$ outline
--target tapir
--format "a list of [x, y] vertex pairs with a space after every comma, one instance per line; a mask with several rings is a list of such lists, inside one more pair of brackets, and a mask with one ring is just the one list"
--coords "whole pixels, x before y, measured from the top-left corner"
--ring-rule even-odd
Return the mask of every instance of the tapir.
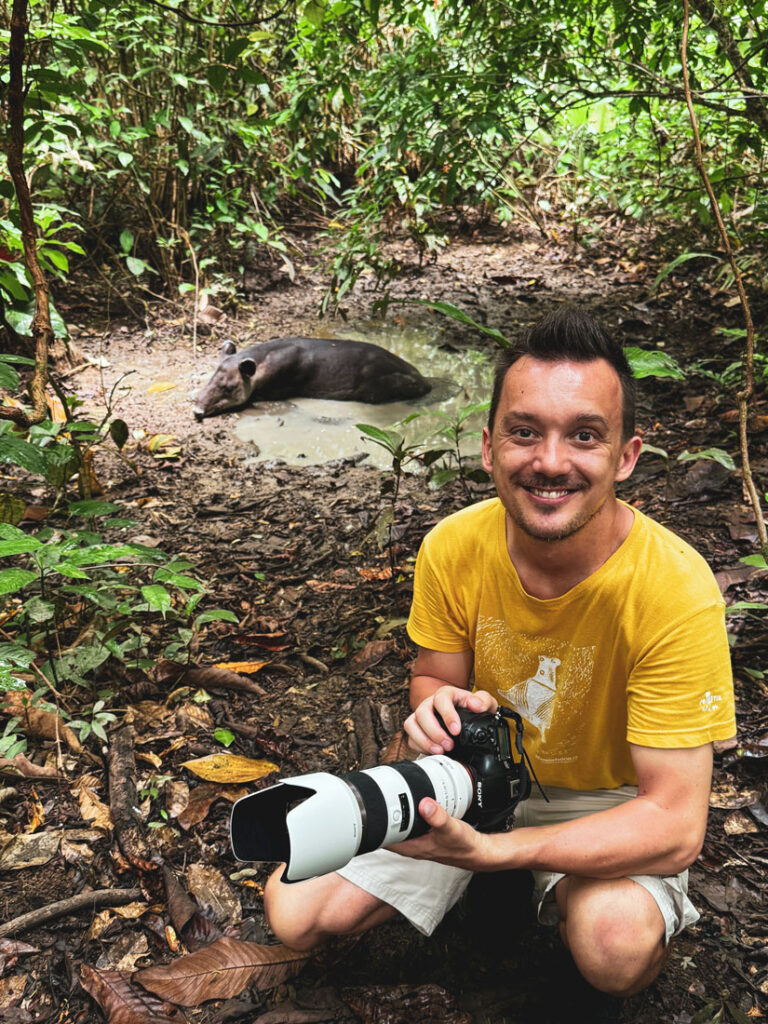
[[396, 355], [378, 346], [365, 342], [341, 339], [287, 337], [254, 344], [237, 353], [234, 341], [228, 339], [222, 343], [219, 364], [211, 378], [195, 399], [194, 415], [198, 420], [260, 400], [266, 401], [297, 397], [350, 400], [376, 404], [420, 397], [427, 393], [431, 386], [415, 367]]

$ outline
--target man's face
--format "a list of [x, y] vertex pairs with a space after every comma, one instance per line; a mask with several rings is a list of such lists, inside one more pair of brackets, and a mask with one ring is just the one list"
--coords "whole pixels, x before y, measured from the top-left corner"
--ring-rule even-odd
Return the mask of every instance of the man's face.
[[513, 522], [530, 537], [547, 541], [563, 540], [579, 531], [597, 515], [608, 500], [614, 499], [614, 483], [630, 476], [642, 445], [637, 436], [624, 443], [621, 438], [622, 396], [619, 376], [603, 358], [588, 362], [546, 362], [524, 355], [507, 371], [491, 437], [486, 427], [483, 433], [483, 466], [492, 473], [498, 494]]

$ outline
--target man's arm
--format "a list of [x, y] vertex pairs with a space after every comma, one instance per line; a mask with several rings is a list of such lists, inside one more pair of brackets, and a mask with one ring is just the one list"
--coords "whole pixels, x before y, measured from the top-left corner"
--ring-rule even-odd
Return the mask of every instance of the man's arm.
[[697, 748], [664, 750], [631, 745], [631, 752], [638, 778], [638, 797], [608, 810], [557, 825], [513, 829], [510, 833], [480, 834], [464, 822], [450, 818], [433, 800], [422, 800], [419, 809], [432, 828], [425, 836], [393, 847], [404, 855], [456, 865], [476, 871], [490, 871], [514, 868], [554, 871], [580, 876], [611, 879], [634, 874], [676, 874], [690, 865], [697, 856], [705, 835], [712, 766], [711, 743]]
[[[469, 688], [474, 658], [472, 650], [449, 653], [420, 648], [412, 672], [410, 688], [410, 702], [413, 713], [406, 721], [404, 726], [413, 747], [425, 754], [440, 754], [453, 748], [452, 736], [457, 736], [461, 729], [461, 723], [455, 711], [456, 705], [476, 712], [496, 710], [497, 701], [484, 691], [471, 692]], [[448, 734], [441, 728], [433, 714], [436, 710], [445, 722]]]

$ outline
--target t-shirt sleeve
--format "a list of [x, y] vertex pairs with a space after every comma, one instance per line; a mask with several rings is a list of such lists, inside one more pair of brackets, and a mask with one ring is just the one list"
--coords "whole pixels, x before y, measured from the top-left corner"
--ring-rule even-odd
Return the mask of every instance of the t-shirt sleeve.
[[449, 653], [466, 651], [472, 647], [466, 611], [456, 588], [456, 569], [444, 564], [442, 558], [436, 558], [432, 535], [428, 535], [422, 543], [417, 559], [414, 580], [414, 594], [407, 626], [408, 635], [419, 646], [429, 649]]
[[672, 623], [640, 655], [628, 680], [628, 714], [627, 741], [638, 745], [657, 748], [689, 748], [717, 740], [724, 740], [736, 735], [734, 701], [729, 649], [725, 627], [724, 606], [718, 601]]

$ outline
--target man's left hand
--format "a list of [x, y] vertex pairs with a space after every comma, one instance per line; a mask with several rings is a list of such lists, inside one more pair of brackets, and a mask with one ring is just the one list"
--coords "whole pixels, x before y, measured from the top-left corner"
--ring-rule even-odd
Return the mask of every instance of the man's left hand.
[[429, 860], [477, 872], [494, 870], [490, 836], [477, 831], [465, 822], [452, 817], [435, 801], [425, 797], [419, 804], [419, 813], [430, 826], [430, 831], [421, 837], [404, 841], [391, 847], [392, 851], [411, 858]]

